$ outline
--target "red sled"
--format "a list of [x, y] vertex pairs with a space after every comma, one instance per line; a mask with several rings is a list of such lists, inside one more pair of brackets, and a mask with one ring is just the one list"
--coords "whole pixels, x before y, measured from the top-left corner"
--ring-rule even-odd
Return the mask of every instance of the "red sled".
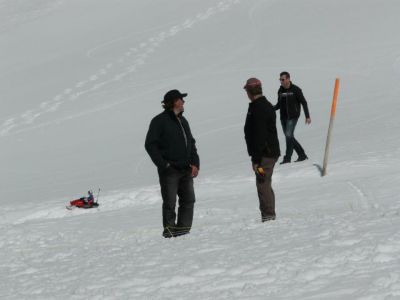
[[83, 198], [79, 198], [81, 199], [77, 199], [70, 202], [70, 206], [72, 207], [85, 208], [85, 209], [97, 207], [100, 205], [96, 202], [93, 201], [95, 200], [89, 200], [87, 201]]
[[[88, 191], [88, 197], [82, 197], [78, 199], [71, 201], [70, 202], [70, 206], [66, 206], [66, 208], [71, 210], [72, 209], [76, 207], [77, 208], [82, 208], [87, 209], [97, 207], [100, 205], [96, 201], [95, 203], [93, 193], [90, 189], [90, 191]], [[100, 193], [100, 188], [99, 191]]]

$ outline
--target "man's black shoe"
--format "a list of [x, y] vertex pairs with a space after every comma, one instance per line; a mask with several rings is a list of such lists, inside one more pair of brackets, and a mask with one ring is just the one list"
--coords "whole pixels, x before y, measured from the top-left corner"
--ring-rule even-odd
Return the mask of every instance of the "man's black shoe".
[[276, 216], [275, 215], [271, 215], [269, 216], [263, 216], [262, 218], [262, 222], [264, 222], [271, 221], [276, 219]]
[[165, 227], [163, 232], [162, 235], [165, 238], [170, 238], [174, 237], [174, 233], [172, 228]]
[[190, 228], [168, 227], [166, 227], [163, 232], [163, 237], [168, 238], [176, 237], [188, 234], [190, 233]]
[[289, 163], [292, 161], [289, 159], [284, 158], [280, 163], [281, 165], [284, 164]]
[[301, 155], [303, 156], [299, 156], [297, 160], [294, 162], [300, 162], [308, 159], [309, 158], [305, 155]]
[[176, 237], [188, 234], [191, 233], [187, 230], [176, 230], [175, 232], [174, 230], [173, 236]]

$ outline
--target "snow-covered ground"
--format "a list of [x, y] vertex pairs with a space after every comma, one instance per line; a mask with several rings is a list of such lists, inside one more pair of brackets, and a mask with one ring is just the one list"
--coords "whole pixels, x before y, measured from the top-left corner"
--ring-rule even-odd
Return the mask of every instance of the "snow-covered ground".
[[[391, 299], [400, 299], [400, 152], [399, 123], [400, 37], [396, 32], [399, 27], [400, 2], [396, 0], [298, 0], [173, 0], [114, 0], [0, 0], [0, 299]], [[275, 167], [273, 182], [277, 203], [277, 221], [260, 223], [255, 184], [243, 137], [243, 128], [248, 102], [242, 87], [247, 78], [255, 76], [263, 80], [265, 95], [275, 104], [279, 73], [284, 70], [291, 72], [293, 81], [302, 88], [308, 101], [312, 119], [312, 126], [306, 126], [301, 116], [296, 132], [310, 159], [306, 162]], [[188, 93], [185, 113], [197, 141], [201, 162], [200, 177], [195, 181], [196, 203], [193, 229], [190, 235], [174, 239], [161, 238], [161, 201], [156, 170], [144, 150], [144, 138], [151, 118], [161, 111], [160, 101], [165, 92], [173, 87]], [[342, 78], [327, 177], [320, 176], [335, 77]], [[101, 190], [98, 210], [65, 210], [67, 202], [99, 186]], [[278, 124], [282, 152], [286, 147]]]

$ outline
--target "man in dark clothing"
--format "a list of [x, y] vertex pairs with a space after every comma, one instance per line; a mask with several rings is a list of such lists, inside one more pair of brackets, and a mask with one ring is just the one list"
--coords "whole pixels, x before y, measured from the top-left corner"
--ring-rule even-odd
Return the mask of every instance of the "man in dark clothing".
[[300, 103], [303, 107], [306, 118], [306, 124], [310, 124], [311, 120], [306, 100], [301, 89], [290, 81], [290, 74], [287, 72], [282, 72], [280, 75], [281, 86], [278, 91], [278, 101], [275, 106], [275, 110], [280, 110], [280, 117], [282, 126], [286, 141], [286, 153], [281, 163], [281, 164], [290, 163], [294, 149], [298, 155], [296, 162], [304, 161], [308, 158], [299, 142], [294, 138], [294, 132], [301, 110]]
[[[165, 94], [163, 102], [164, 111], [152, 119], [146, 138], [145, 144], [145, 148], [158, 170], [161, 192], [163, 201], [162, 210], [164, 231], [163, 236], [167, 238], [174, 237], [189, 233], [192, 225], [195, 197], [193, 185], [193, 178], [197, 177], [199, 170], [199, 157], [197, 153], [196, 145], [188, 123], [182, 114], [184, 110], [184, 102], [183, 98], [187, 96], [186, 92], [183, 94], [176, 90], [171, 90]], [[179, 204], [177, 220], [175, 210], [177, 194], [179, 198]]]
[[248, 153], [251, 158], [252, 166], [256, 176], [256, 184], [258, 193], [262, 222], [271, 220], [275, 220], [276, 216], [275, 207], [275, 196], [271, 185], [274, 166], [280, 154], [280, 149], [276, 126], [276, 114], [272, 105], [262, 93], [262, 88], [260, 80], [253, 78], [248, 79], [244, 88], [250, 101], [244, 129], [245, 137]]

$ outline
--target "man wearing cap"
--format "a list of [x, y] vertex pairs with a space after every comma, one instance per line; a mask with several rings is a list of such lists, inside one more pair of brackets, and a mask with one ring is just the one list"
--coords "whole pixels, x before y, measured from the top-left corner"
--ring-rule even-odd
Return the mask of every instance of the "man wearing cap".
[[255, 78], [248, 79], [244, 88], [250, 101], [244, 129], [245, 137], [248, 153], [251, 158], [252, 166], [256, 176], [256, 183], [259, 201], [259, 206], [261, 213], [261, 218], [262, 222], [273, 220], [276, 218], [275, 205], [275, 196], [271, 185], [274, 166], [280, 155], [280, 149], [276, 126], [276, 115], [273, 105], [263, 96], [261, 80]]
[[282, 127], [286, 141], [286, 153], [281, 163], [282, 164], [290, 163], [293, 150], [295, 150], [298, 156], [296, 163], [308, 159], [302, 146], [294, 137], [294, 133], [297, 122], [300, 115], [301, 107], [302, 106], [304, 110], [306, 124], [310, 124], [311, 120], [308, 108], [307, 102], [300, 88], [292, 83], [290, 79], [290, 74], [285, 71], [280, 73], [280, 78], [279, 78], [281, 85], [278, 91], [278, 101], [275, 107], [276, 110], [280, 110], [280, 116]]
[[[188, 122], [183, 116], [184, 106], [184, 102], [183, 98], [188, 95], [185, 93], [181, 93], [177, 90], [171, 90], [166, 93], [162, 102], [164, 111], [152, 119], [147, 134], [145, 144], [145, 148], [158, 170], [161, 193], [163, 201], [162, 209], [163, 223], [164, 229], [163, 236], [167, 238], [174, 237], [189, 233], [192, 225], [193, 213], [195, 198], [193, 183], [193, 178], [197, 177], [199, 170], [199, 158], [197, 151], [195, 140], [192, 135]], [[179, 198], [179, 206], [177, 219], [175, 209], [177, 195]]]

